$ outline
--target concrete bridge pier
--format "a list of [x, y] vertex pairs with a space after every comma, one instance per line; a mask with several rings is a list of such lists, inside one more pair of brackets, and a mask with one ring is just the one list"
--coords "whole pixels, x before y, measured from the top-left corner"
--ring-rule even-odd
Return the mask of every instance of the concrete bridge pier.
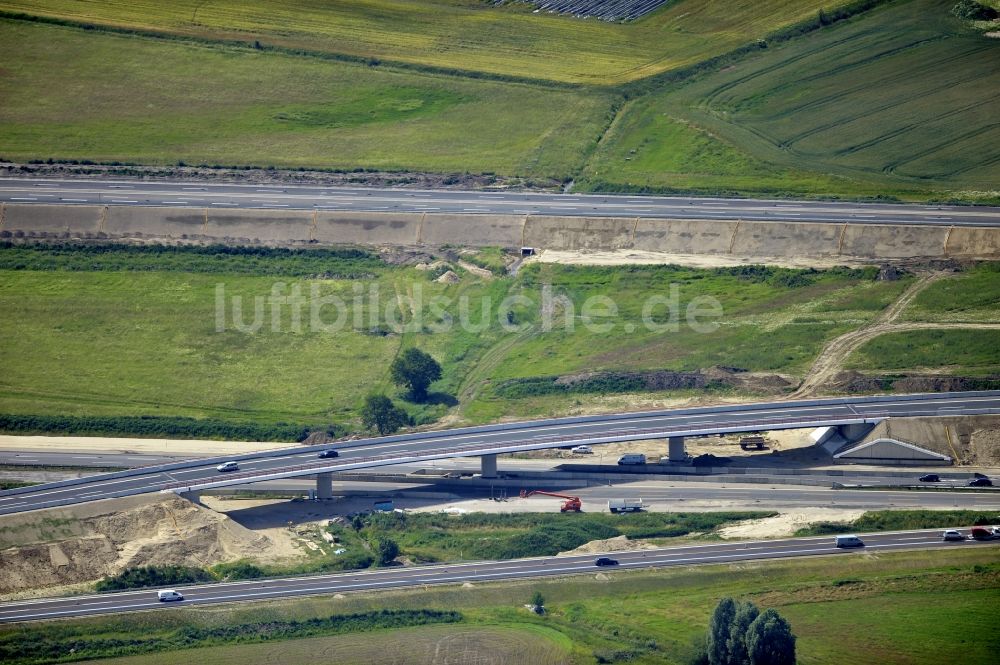
[[192, 503], [198, 505], [202, 505], [200, 492], [195, 490], [181, 493], [180, 496], [186, 499]]
[[685, 440], [683, 436], [668, 437], [668, 460], [671, 462], [684, 462], [687, 458], [685, 447]]
[[325, 500], [333, 499], [333, 472], [324, 472], [316, 474], [316, 499]]
[[481, 478], [498, 478], [497, 465], [497, 454], [488, 454], [480, 457], [481, 463]]

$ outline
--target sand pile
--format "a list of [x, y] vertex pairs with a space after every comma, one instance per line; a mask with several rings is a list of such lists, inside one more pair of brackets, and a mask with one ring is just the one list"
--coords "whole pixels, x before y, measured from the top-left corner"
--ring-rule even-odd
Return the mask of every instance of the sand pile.
[[270, 536], [253, 532], [225, 516], [176, 496], [141, 496], [0, 517], [0, 597], [36, 589], [93, 581], [135, 566], [176, 564], [202, 567], [242, 558], [271, 560], [275, 551], [288, 552], [286, 547], [276, 547]]

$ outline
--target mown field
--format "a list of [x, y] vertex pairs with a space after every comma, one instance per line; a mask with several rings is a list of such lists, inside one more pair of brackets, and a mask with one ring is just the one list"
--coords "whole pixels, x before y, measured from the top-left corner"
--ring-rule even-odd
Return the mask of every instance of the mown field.
[[[872, 271], [800, 271], [768, 268], [703, 270], [667, 266], [626, 269], [532, 265], [516, 277], [488, 281], [464, 271], [458, 284], [437, 284], [436, 274], [385, 265], [368, 257], [327, 259], [329, 279], [307, 277], [325, 271], [302, 257], [225, 256], [211, 273], [203, 270], [204, 255], [170, 253], [160, 258], [112, 248], [98, 255], [75, 249], [55, 263], [46, 251], [0, 248], [0, 334], [6, 341], [0, 348], [0, 413], [87, 416], [191, 416], [255, 422], [318, 425], [354, 422], [363, 395], [373, 390], [397, 391], [388, 381], [388, 365], [402, 347], [413, 345], [432, 353], [444, 367], [443, 379], [432, 386], [432, 404], [409, 407], [420, 422], [437, 419], [450, 411], [474, 423], [547, 411], [555, 414], [582, 407], [602, 409], [603, 394], [579, 394], [503, 396], [494, 389], [498, 382], [595, 370], [699, 370], [718, 364], [795, 376], [804, 372], [825, 341], [869, 320], [900, 294], [909, 281], [875, 282]], [[647, 329], [641, 312], [650, 295], [668, 296], [676, 289], [679, 318], [677, 330]], [[685, 310], [698, 297], [715, 298], [722, 315], [704, 319], [718, 328], [700, 333], [686, 325]], [[297, 328], [290, 307], [281, 305], [276, 327], [270, 297], [290, 296], [296, 287], [304, 300]], [[616, 316], [600, 316], [605, 305], [594, 306], [588, 325], [583, 305], [595, 296], [611, 298], [619, 310]], [[546, 287], [556, 299], [550, 331], [541, 312]], [[314, 322], [311, 303], [334, 296], [348, 307], [320, 309]], [[233, 309], [239, 296], [239, 324], [247, 328], [255, 317], [254, 298], [260, 301], [259, 327], [241, 332]], [[509, 318], [499, 312], [503, 299], [514, 294], [528, 300], [513, 307]], [[650, 322], [667, 325], [666, 306], [654, 307]], [[223, 331], [218, 332], [218, 285], [222, 287]], [[430, 305], [435, 296], [447, 299], [437, 314]], [[407, 324], [406, 329], [384, 330], [393, 320]], [[400, 297], [423, 298], [419, 308]], [[327, 329], [342, 315], [342, 328]], [[414, 325], [414, 310], [424, 317]]]
[[[575, 662], [687, 663], [693, 652], [692, 642], [705, 631], [710, 613], [721, 596], [748, 598], [763, 608], [775, 608], [790, 621], [797, 640], [797, 661], [806, 665], [843, 661], [934, 665], [949, 661], [960, 644], [962, 663], [992, 663], [1000, 643], [995, 633], [995, 605], [1000, 599], [1000, 561], [993, 547], [969, 547], [962, 550], [884, 553], [876, 557], [858, 554], [810, 559], [637, 572], [605, 572], [601, 575], [364, 594], [202, 608], [197, 611], [168, 611], [62, 621], [50, 626], [12, 625], [0, 626], [0, 647], [15, 649], [5, 662], [21, 665], [39, 661], [16, 657], [18, 644], [46, 650], [73, 644], [79, 659], [106, 656], [117, 643], [134, 653], [165, 648], [174, 649], [100, 662], [141, 665], [188, 659], [212, 663], [302, 662], [334, 654], [351, 658], [345, 647], [361, 640], [395, 646], [394, 635], [405, 635], [412, 645], [366, 653], [373, 665], [402, 662], [394, 656], [431, 643], [447, 648], [449, 635], [459, 644], [480, 631], [497, 649], [477, 657], [453, 651], [449, 663], [522, 663], [524, 649], [539, 650]], [[444, 607], [461, 614], [460, 623], [326, 636], [320, 623], [307, 640], [280, 640], [269, 632], [290, 622], [353, 613], [359, 617], [376, 610], [407, 611]], [[176, 650], [186, 631], [208, 632], [204, 648]], [[548, 612], [542, 618], [523, 608], [536, 590], [543, 594]], [[495, 643], [497, 634], [505, 634], [510, 644]], [[511, 660], [482, 660], [509, 654]]]
[[8, 159], [49, 158], [170, 165], [175, 163], [335, 168], [524, 174], [567, 178], [576, 171], [606, 122], [612, 101], [607, 93], [575, 91], [412, 72], [388, 71], [363, 65], [226, 47], [165, 41], [0, 19], [0, 155]]
[[321, 2], [313, 0], [225, 0], [208, 3], [192, 0], [164, 3], [152, 1], [128, 2], [121, 0], [95, 3], [72, 0], [2, 0], [0, 10], [210, 40], [259, 41], [262, 46], [348, 56], [366, 60], [396, 62], [505, 77], [530, 78], [585, 85], [606, 85], [624, 82], [692, 64], [749, 43], [787, 25], [815, 16], [820, 8], [832, 6], [819, 0], [735, 0], [724, 3], [703, 3], [696, 0], [679, 0], [631, 24], [614, 24], [532, 12], [530, 5], [515, 3], [498, 6], [478, 0], [376, 0]]
[[960, 198], [995, 200], [1000, 164], [1000, 127], [994, 110], [1000, 101], [1000, 41], [985, 37], [950, 15], [951, 0], [913, 0], [892, 3], [853, 19], [769, 48], [682, 86], [668, 88], [639, 99], [626, 108], [584, 170], [584, 186], [599, 189], [723, 192], [751, 191], [800, 195], [839, 193], [852, 196], [896, 196], [907, 199], [930, 186], [961, 192]]

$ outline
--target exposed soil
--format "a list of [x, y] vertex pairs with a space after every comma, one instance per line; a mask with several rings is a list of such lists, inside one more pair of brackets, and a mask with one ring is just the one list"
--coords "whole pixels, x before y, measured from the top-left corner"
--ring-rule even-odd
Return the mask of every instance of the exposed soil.
[[202, 567], [243, 558], [269, 562], [303, 555], [290, 538], [277, 532], [262, 533], [249, 530], [225, 516], [175, 496], [165, 499], [154, 495], [102, 501], [89, 504], [4, 516], [0, 522], [0, 598], [23, 597], [39, 590], [91, 582], [135, 566], [175, 564]]

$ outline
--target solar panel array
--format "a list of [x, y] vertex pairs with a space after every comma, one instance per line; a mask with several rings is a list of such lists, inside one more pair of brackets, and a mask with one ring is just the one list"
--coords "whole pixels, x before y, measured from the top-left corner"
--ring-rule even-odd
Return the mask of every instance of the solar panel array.
[[581, 18], [594, 18], [607, 21], [633, 20], [646, 14], [664, 4], [669, 0], [530, 0], [528, 1], [542, 11], [564, 14], [568, 14]]

